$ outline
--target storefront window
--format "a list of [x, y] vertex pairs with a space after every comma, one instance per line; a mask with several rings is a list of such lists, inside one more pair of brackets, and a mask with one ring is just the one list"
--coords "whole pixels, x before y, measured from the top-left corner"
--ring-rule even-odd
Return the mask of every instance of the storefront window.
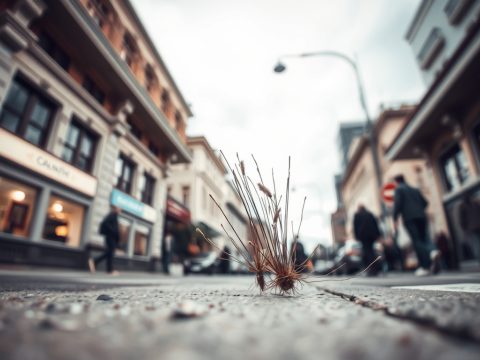
[[475, 259], [480, 260], [480, 223], [478, 220], [480, 217], [480, 188], [475, 191], [464, 195], [446, 205], [446, 212], [449, 220], [451, 233], [455, 241], [457, 248], [457, 253], [460, 260], [471, 260]]
[[36, 201], [37, 191], [33, 188], [18, 182], [0, 176], [0, 231], [3, 232], [25, 237], [29, 236], [30, 226]]
[[49, 202], [48, 210], [43, 232], [43, 238], [47, 240], [56, 241], [72, 247], [79, 247], [80, 245], [85, 210], [83, 206], [72, 201], [56, 196], [52, 195]]
[[117, 254], [127, 254], [128, 250], [128, 246], [130, 230], [132, 226], [132, 222], [122, 217], [119, 217], [119, 243], [117, 248], [116, 251]]
[[456, 190], [461, 187], [461, 185], [465, 183], [469, 176], [469, 170], [467, 161], [464, 153], [458, 144], [457, 144], [445, 153], [440, 159], [440, 163], [444, 178], [446, 187], [448, 191], [452, 191]]
[[147, 256], [148, 254], [148, 249], [150, 230], [148, 226], [137, 224], [135, 228], [134, 243], [134, 255], [139, 256]]
[[474, 129], [474, 139], [477, 149], [477, 151], [480, 157], [480, 122], [479, 125], [478, 123]]

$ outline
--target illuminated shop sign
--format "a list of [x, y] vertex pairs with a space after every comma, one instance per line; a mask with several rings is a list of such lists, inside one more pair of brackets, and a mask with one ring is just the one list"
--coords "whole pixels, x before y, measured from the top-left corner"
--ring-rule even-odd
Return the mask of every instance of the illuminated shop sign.
[[33, 171], [87, 195], [92, 197], [96, 194], [97, 181], [94, 177], [80, 170], [60, 159], [16, 136], [0, 128], [0, 156], [10, 160]]
[[122, 192], [116, 189], [113, 189], [111, 195], [111, 204], [118, 207], [127, 212], [150, 222], [154, 222], [156, 218], [156, 214], [155, 209], [145, 204]]

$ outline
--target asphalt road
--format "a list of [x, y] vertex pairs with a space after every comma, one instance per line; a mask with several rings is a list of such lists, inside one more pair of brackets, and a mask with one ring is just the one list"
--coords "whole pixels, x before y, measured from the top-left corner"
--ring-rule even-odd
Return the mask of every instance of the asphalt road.
[[[339, 278], [304, 286], [296, 297], [261, 294], [254, 288], [252, 276], [210, 276], [169, 277], [153, 274], [124, 273], [117, 277], [88, 273], [28, 270], [19, 271], [1, 270], [0, 275], [0, 358], [21, 360], [66, 359], [316, 359], [477, 359], [480, 352], [480, 294], [478, 290], [479, 274], [453, 273], [417, 279], [411, 275], [396, 274], [381, 278], [360, 278], [344, 281]], [[424, 288], [405, 288], [419, 285]]]

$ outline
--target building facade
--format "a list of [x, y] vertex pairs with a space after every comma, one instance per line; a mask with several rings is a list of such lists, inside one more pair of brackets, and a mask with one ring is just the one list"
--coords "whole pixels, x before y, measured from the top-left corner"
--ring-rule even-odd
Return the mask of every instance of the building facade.
[[[223, 162], [212, 148], [206, 138], [202, 136], [188, 137], [187, 142], [192, 158], [192, 163], [184, 165], [176, 165], [171, 167], [171, 174], [167, 180], [169, 195], [178, 200], [185, 206], [190, 209], [192, 224], [201, 228], [216, 244], [217, 248], [222, 249], [226, 244], [231, 250], [235, 249], [221, 227], [222, 223], [230, 235], [234, 235], [222, 212], [211, 198], [210, 194], [222, 209], [239, 236], [243, 239], [247, 239], [247, 225], [242, 203], [237, 193], [230, 182], [226, 178], [227, 170]], [[197, 239], [204, 250], [212, 250], [209, 244]]]
[[192, 114], [129, 2], [125, 0], [10, 0], [0, 4], [0, 174], [0, 261], [82, 268], [86, 266], [86, 256], [102, 248], [104, 239], [98, 233], [99, 224], [112, 204], [123, 209], [120, 219], [121, 238], [115, 261], [118, 268], [146, 269], [159, 257], [166, 203], [166, 170], [170, 162], [190, 162], [185, 133], [186, 119]]
[[[429, 202], [428, 213], [431, 231], [435, 234], [442, 232], [446, 227], [444, 219], [435, 215], [439, 205], [439, 200], [432, 181], [431, 170], [423, 159], [416, 159], [397, 161], [390, 161], [385, 156], [385, 152], [405, 124], [409, 115], [415, 108], [410, 106], [402, 106], [395, 109], [386, 109], [379, 116], [374, 125], [373, 130], [377, 139], [382, 183], [386, 184], [393, 181], [394, 176], [400, 174], [404, 175], [408, 183], [420, 189]], [[353, 237], [352, 223], [355, 212], [361, 203], [365, 206], [380, 219], [382, 212], [378, 199], [379, 190], [374, 176], [375, 172], [373, 160], [368, 137], [364, 136], [357, 139], [351, 147], [348, 166], [343, 179], [342, 193], [346, 212], [347, 236]], [[390, 234], [393, 227], [392, 217], [385, 219], [384, 230], [386, 234]], [[401, 231], [399, 243], [404, 246], [408, 241], [405, 231]], [[392, 213], [393, 203], [386, 201], [385, 205], [388, 213]]]
[[[387, 151], [388, 158], [396, 160], [422, 158], [429, 163], [442, 206], [437, 209], [437, 213], [446, 218], [448, 225], [448, 233], [454, 244], [453, 250], [456, 259], [461, 262], [480, 260], [480, 230], [479, 226], [480, 188], [480, 30], [480, 1], [444, 1], [422, 1], [416, 15], [411, 24], [406, 37], [412, 46], [428, 88], [415, 111], [411, 114], [406, 125]], [[422, 62], [424, 52], [433, 47], [428, 62]], [[422, 48], [416, 45], [423, 42]]]

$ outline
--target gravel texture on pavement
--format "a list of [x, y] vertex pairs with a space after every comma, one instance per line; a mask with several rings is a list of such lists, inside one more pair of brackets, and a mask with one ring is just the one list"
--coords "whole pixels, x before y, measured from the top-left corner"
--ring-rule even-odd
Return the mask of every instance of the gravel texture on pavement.
[[122, 287], [82, 291], [22, 290], [0, 292], [0, 356], [1, 360], [102, 359], [308, 359], [437, 359], [478, 359], [480, 344], [443, 334], [431, 328], [388, 316], [382, 311], [376, 311], [312, 286], [305, 286], [298, 296], [261, 295], [253, 287], [253, 277], [191, 277], [187, 279], [180, 278], [161, 285], [138, 287]]

